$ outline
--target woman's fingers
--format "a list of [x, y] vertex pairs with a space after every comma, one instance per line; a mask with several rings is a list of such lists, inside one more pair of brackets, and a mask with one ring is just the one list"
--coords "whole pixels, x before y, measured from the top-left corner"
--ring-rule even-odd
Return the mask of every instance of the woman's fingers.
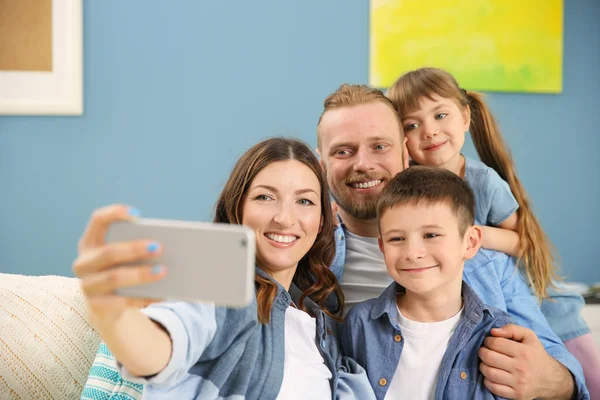
[[75, 275], [81, 278], [115, 266], [134, 263], [141, 260], [147, 260], [159, 256], [162, 251], [161, 245], [157, 242], [150, 240], [141, 240], [129, 242], [117, 242], [98, 247], [95, 247], [82, 251], [74, 262], [72, 268]]
[[166, 270], [164, 266], [156, 265], [145, 265], [141, 266], [123, 266], [109, 269], [89, 276], [81, 280], [81, 288], [90, 301], [93, 297], [101, 297], [112, 294], [116, 289], [150, 283], [162, 279], [166, 274]]
[[88, 248], [100, 246], [105, 243], [105, 237], [111, 224], [118, 221], [132, 221], [139, 217], [140, 213], [137, 209], [123, 204], [114, 204], [97, 209], [94, 211], [80, 240], [78, 246], [80, 252]]

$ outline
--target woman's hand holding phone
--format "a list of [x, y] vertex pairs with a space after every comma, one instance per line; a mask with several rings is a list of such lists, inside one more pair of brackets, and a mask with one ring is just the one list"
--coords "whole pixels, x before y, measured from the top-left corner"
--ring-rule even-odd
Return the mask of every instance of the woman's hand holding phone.
[[[165, 276], [165, 267], [154, 265], [152, 259], [159, 256], [162, 251], [161, 244], [151, 240], [142, 240], [107, 244], [104, 239], [111, 224], [118, 221], [130, 221], [136, 219], [139, 215], [139, 211], [124, 205], [111, 205], [94, 211], [79, 242], [78, 249], [78, 255], [73, 264], [73, 270], [76, 276], [81, 279], [81, 286], [87, 300], [91, 312], [95, 318], [114, 320], [127, 308], [139, 308], [144, 307], [153, 301], [144, 299], [123, 297], [115, 294], [116, 289], [152, 282], [160, 279]], [[141, 260], [144, 265], [134, 266], [126, 266], [130, 264], [139, 263]]]
[[[167, 333], [138, 310], [154, 301], [144, 299], [119, 296], [114, 293], [116, 289], [158, 281], [166, 275], [166, 267], [153, 265], [152, 260], [160, 255], [162, 251], [161, 244], [151, 240], [106, 243], [105, 238], [110, 225], [118, 221], [133, 221], [140, 215], [135, 209], [124, 205], [111, 205], [94, 211], [79, 242], [78, 255], [73, 264], [73, 271], [81, 280], [81, 286], [90, 310], [90, 321], [118, 360], [134, 375], [142, 376], [155, 374], [167, 364], [171, 351], [171, 342]], [[143, 265], [130, 266], [142, 261]]]

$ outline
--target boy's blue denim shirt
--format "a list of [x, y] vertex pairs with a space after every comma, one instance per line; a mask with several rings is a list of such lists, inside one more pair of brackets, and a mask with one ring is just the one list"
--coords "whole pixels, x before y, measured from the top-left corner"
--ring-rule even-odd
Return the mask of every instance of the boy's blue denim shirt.
[[[576, 399], [589, 399], [582, 368], [579, 362], [567, 349], [559, 338], [553, 331], [541, 311], [538, 300], [516, 266], [513, 258], [503, 253], [481, 248], [473, 259], [465, 261], [463, 278], [480, 298], [484, 304], [508, 312], [515, 324], [528, 328], [534, 331], [549, 355], [566, 367], [575, 378]], [[335, 232], [336, 248], [336, 254], [330, 268], [339, 281], [342, 277], [344, 268], [346, 246], [344, 224], [340, 221]]]
[[[368, 377], [378, 399], [384, 399], [400, 360], [404, 344], [402, 333], [398, 323], [397, 294], [405, 290], [394, 281], [378, 298], [365, 301], [353, 307], [348, 314], [344, 322], [341, 338], [343, 352], [355, 360], [366, 369]], [[464, 314], [451, 338], [441, 363], [435, 389], [435, 399], [498, 399], [483, 385], [483, 376], [479, 370], [478, 351], [492, 328], [499, 328], [513, 321], [505, 311], [486, 306], [469, 286], [463, 282], [462, 291]], [[437, 368], [437, 364], [430, 367]]]
[[[237, 309], [220, 307], [204, 303], [173, 302], [155, 304], [145, 309], [144, 313], [162, 325], [172, 337], [173, 347], [170, 361], [160, 373], [148, 378], [141, 378], [130, 375], [122, 365], [118, 365], [120, 374], [127, 381], [144, 385], [143, 398], [204, 399], [275, 399], [279, 392], [284, 372], [284, 353], [285, 313], [292, 300], [297, 303], [302, 293], [293, 283], [289, 292], [257, 267], [256, 274], [270, 280], [277, 285], [277, 293], [272, 307], [270, 324], [260, 324], [257, 319], [257, 309], [256, 300], [246, 307]], [[340, 324], [328, 315], [307, 296], [303, 302], [308, 312], [316, 318], [316, 333], [317, 345], [326, 365], [332, 373], [331, 384], [333, 399], [375, 399], [364, 369], [353, 360], [342, 355], [338, 334]], [[84, 395], [93, 397], [93, 388], [85, 386]], [[106, 398], [120, 398], [114, 393], [107, 393]]]

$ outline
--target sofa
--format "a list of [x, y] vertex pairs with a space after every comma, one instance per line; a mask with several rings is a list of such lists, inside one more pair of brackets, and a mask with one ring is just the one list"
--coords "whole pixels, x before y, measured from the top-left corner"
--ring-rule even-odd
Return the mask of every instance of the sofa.
[[58, 276], [29, 276], [0, 273], [0, 399], [78, 399], [86, 382], [89, 370], [95, 356], [100, 340], [98, 335], [88, 322], [86, 305], [80, 287], [78, 279]]

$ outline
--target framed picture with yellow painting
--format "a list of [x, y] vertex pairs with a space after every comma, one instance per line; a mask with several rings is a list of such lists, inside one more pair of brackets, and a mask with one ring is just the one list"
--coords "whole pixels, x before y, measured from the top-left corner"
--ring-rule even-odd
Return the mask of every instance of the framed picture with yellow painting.
[[370, 0], [370, 38], [369, 83], [373, 86], [384, 89], [390, 87], [402, 73], [423, 67], [435, 67], [444, 69], [451, 73], [465, 89], [498, 92], [558, 93], [562, 91], [563, 45], [563, 0]]
[[0, 0], [0, 114], [11, 115], [83, 115], [83, 109], [82, 0]]

